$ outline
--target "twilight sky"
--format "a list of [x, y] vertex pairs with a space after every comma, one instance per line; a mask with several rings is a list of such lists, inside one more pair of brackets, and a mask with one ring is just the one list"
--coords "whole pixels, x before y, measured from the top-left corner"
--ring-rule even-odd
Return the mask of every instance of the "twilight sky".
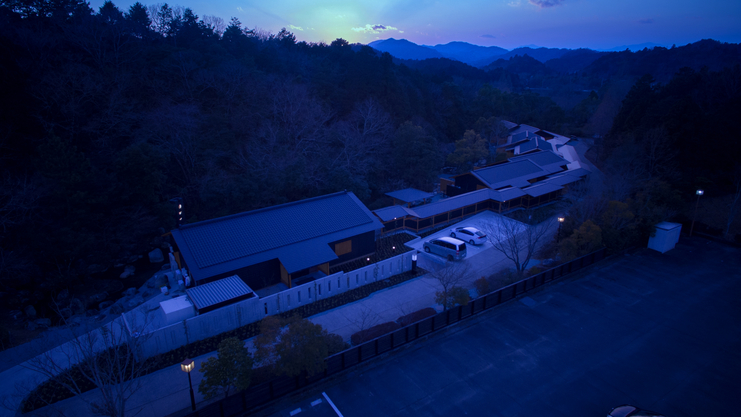
[[[737, 0], [454, 0], [441, 1], [427, 0], [358, 0], [350, 1], [328, 0], [181, 0], [168, 3], [190, 8], [200, 17], [208, 15], [222, 17], [227, 23], [231, 17], [239, 18], [244, 27], [262, 29], [276, 34], [283, 26], [293, 32], [299, 41], [328, 43], [337, 38], [366, 44], [378, 39], [403, 38], [419, 44], [432, 45], [458, 41], [487, 46], [498, 46], [509, 49], [527, 45], [553, 47], [607, 49], [619, 46], [650, 42], [666, 46], [687, 44], [706, 38], [735, 43], [741, 42], [741, 1]], [[123, 12], [136, 0], [113, 1]], [[97, 11], [105, 0], [91, 0], [91, 6]], [[153, 4], [139, 0], [146, 5]]]

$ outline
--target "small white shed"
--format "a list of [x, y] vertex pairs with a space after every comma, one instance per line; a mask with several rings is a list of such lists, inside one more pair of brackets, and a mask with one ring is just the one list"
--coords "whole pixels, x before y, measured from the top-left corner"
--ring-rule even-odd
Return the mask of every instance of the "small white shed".
[[656, 225], [656, 229], [655, 236], [649, 238], [648, 248], [664, 253], [674, 248], [679, 239], [681, 228], [681, 224], [668, 222], [662, 222]]
[[189, 300], [187, 296], [182, 296], [160, 302], [161, 309], [163, 313], [166, 324], [170, 325], [187, 319], [195, 316], [196, 312], [193, 303]]

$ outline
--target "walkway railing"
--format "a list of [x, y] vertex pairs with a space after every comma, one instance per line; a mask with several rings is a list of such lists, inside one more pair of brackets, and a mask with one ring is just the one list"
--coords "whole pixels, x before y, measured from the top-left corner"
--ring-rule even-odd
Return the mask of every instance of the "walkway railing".
[[472, 300], [467, 305], [457, 306], [385, 335], [379, 337], [326, 358], [326, 368], [324, 372], [310, 377], [305, 376], [293, 377], [279, 377], [267, 383], [252, 387], [189, 414], [190, 417], [230, 417], [247, 411], [356, 365], [458, 322], [475, 316], [479, 313], [497, 306], [552, 281], [570, 274], [605, 258], [606, 247], [597, 251], [514, 283]]

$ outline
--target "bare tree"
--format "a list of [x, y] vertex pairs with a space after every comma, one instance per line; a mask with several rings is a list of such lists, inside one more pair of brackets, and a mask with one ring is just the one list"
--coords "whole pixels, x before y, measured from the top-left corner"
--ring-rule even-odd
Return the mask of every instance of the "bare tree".
[[[148, 336], [140, 335], [145, 323], [131, 330], [120, 318], [84, 334], [71, 326], [69, 331], [73, 333], [70, 341], [30, 360], [21, 365], [27, 369], [37, 372], [47, 379], [53, 379], [57, 385], [73, 396], [77, 396], [87, 403], [93, 413], [97, 415], [116, 417], [125, 416], [127, 402], [141, 387], [142, 382], [140, 377], [146, 375], [149, 365], [147, 361], [136, 359], [136, 354]], [[36, 395], [36, 400], [46, 405], [51, 405], [51, 401], [41, 395]], [[83, 395], [92, 385], [99, 395]], [[64, 415], [64, 410], [56, 409], [59, 414]], [[73, 367], [77, 372], [69, 372]]]
[[509, 259], [514, 262], [518, 275], [522, 275], [536, 251], [538, 244], [542, 242], [555, 223], [555, 218], [553, 217], [544, 220], [539, 223], [528, 225], [503, 216], [497, 216], [496, 219], [482, 226], [482, 230], [488, 235], [494, 249], [505, 255]]
[[[365, 306], [360, 306], [360, 313], [356, 315], [352, 319], [348, 318], [348, 321], [357, 327], [356, 334], [361, 334], [362, 336], [364, 330], [367, 330], [375, 326], [381, 322], [380, 317], [376, 312], [369, 308]], [[365, 342], [365, 341], [361, 335], [360, 343]]]
[[436, 292], [436, 296], [435, 301], [443, 306], [445, 310], [457, 304], [467, 304], [468, 300], [468, 293], [462, 286], [471, 273], [470, 263], [466, 262], [457, 262], [459, 263], [446, 262], [444, 266], [429, 273], [430, 277], [436, 280], [440, 287], [440, 290]]

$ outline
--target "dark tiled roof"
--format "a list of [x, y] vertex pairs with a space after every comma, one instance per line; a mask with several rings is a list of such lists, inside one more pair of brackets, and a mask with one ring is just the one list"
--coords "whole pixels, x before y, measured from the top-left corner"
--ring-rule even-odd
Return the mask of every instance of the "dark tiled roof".
[[297, 267], [301, 264], [305, 268], [326, 262], [327, 252], [317, 249], [321, 262], [304, 264], [289, 260], [290, 258], [307, 259], [301, 253], [303, 245], [296, 244], [309, 241], [313, 244], [326, 246], [332, 242], [382, 228], [382, 223], [350, 192], [340, 192], [319, 197], [182, 226], [171, 232], [193, 276], [197, 280], [225, 273], [272, 259], [280, 259], [282, 263], [289, 263]]
[[401, 218], [410, 215], [416, 216], [416, 213], [412, 210], [399, 205], [394, 205], [396, 206], [392, 206], [379, 209], [373, 211], [383, 222], [390, 221], [396, 218]]
[[253, 293], [246, 283], [241, 280], [237, 275], [232, 276], [209, 283], [186, 289], [186, 293], [197, 309], [202, 309]]
[[508, 189], [498, 190], [490, 190], [491, 199], [497, 201], [502, 202], [526, 195], [526, 193], [519, 188], [513, 187]]
[[548, 174], [543, 169], [534, 163], [526, 159], [520, 159], [515, 162], [513, 157], [509, 162], [473, 171], [472, 174], [476, 176], [491, 187], [495, 189], [509, 185], [513, 185], [520, 184], [524, 181]]
[[474, 204], [490, 199], [489, 193], [490, 189], [482, 189], [452, 197], [442, 199], [433, 203], [428, 204], [415, 207], [414, 211], [419, 218], [425, 218]]
[[387, 193], [386, 195], [398, 200], [405, 202], [412, 202], [422, 200], [433, 197], [436, 194], [432, 193], [426, 192], [412, 188], [409, 188]]
[[549, 151], [544, 151], [526, 155], [510, 158], [510, 161], [518, 161], [526, 159], [536, 164], [541, 167], [554, 164], [563, 165], [567, 165], [569, 162], [562, 158], [553, 152]]
[[561, 186], [573, 183], [582, 179], [578, 176], [570, 175], [564, 173], [558, 174], [543, 181], [545, 182]]
[[564, 174], [575, 176], [579, 177], [587, 175], [591, 173], [591, 171], [583, 167], [575, 169], [574, 169], [564, 172]]
[[563, 189], [561, 186], [543, 181], [536, 184], [527, 188], [521, 189], [526, 193], [531, 196], [536, 197], [555, 191]]

